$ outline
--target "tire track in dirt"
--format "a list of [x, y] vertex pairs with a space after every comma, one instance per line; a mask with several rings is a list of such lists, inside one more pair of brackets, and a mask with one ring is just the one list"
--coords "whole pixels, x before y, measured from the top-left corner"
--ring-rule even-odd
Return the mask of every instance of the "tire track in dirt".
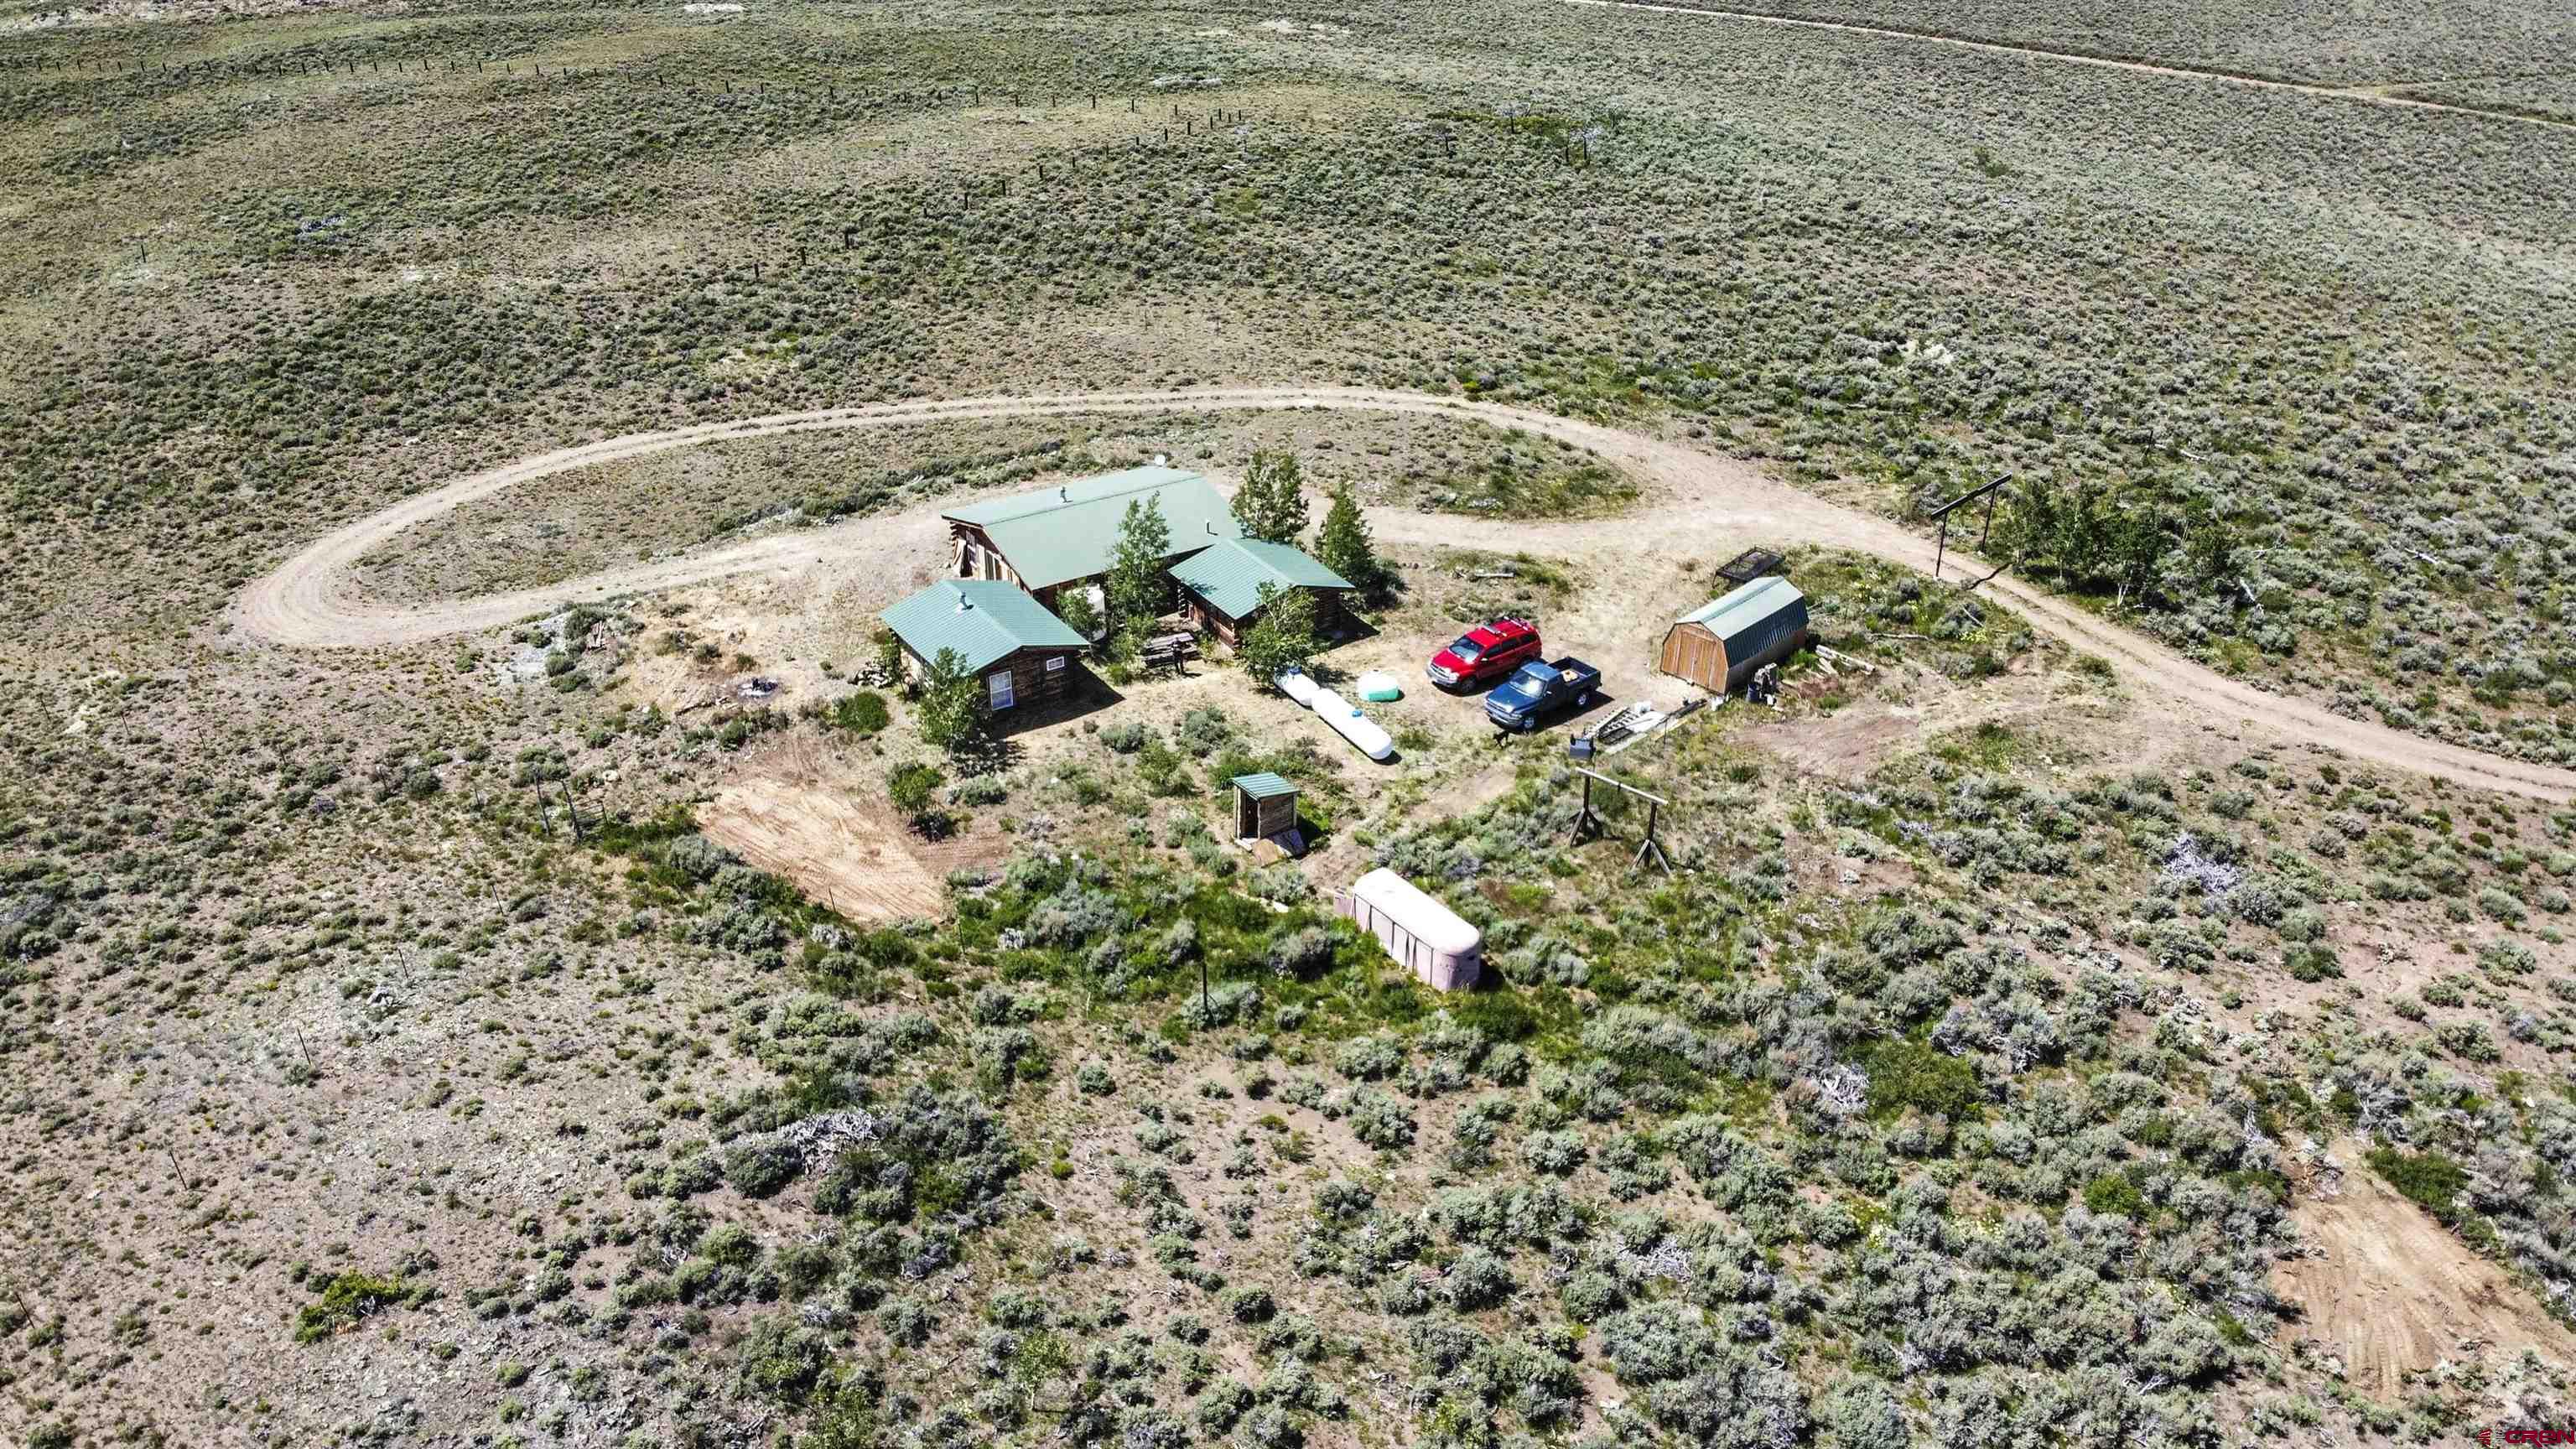
[[2239, 86], [2426, 111], [2444, 112], [2563, 130], [2576, 130], [2576, 123], [2497, 108], [2411, 98], [2387, 92], [2416, 82], [2335, 86], [2267, 78], [2208, 67], [2123, 59], [1995, 39], [1978, 39], [1924, 30], [1682, 4], [1651, 3], [1647, 0], [1559, 0], [1565, 4], [1657, 14], [1682, 15], [1940, 45], [2001, 55], [2037, 58], [2152, 75], [2206, 79]]
[[[2341, 1174], [2339, 1192], [2300, 1192], [2292, 1216], [2311, 1246], [2309, 1255], [2284, 1261], [2273, 1272], [2277, 1288], [2305, 1307], [2306, 1320], [2288, 1334], [2313, 1339], [2342, 1360], [2350, 1383], [2391, 1403], [2401, 1398], [2408, 1375], [2425, 1372], [2473, 1343], [2491, 1346], [2500, 1360], [2531, 1349], [2560, 1364], [2576, 1362], [2576, 1337], [2501, 1267], [2471, 1251], [2456, 1235], [2382, 1183], [2370, 1169], [2356, 1166]], [[2345, 1143], [2337, 1154], [2358, 1159], [2360, 1147]]]
[[[716, 441], [808, 432], [886, 428], [944, 420], [1311, 408], [1449, 417], [1520, 429], [1588, 447], [1641, 477], [1653, 502], [1643, 511], [1609, 519], [1523, 522], [1372, 509], [1371, 523], [1382, 541], [1413, 544], [1471, 542], [1500, 549], [1615, 549], [1677, 559], [1731, 553], [1747, 539], [1840, 546], [1928, 571], [1935, 561], [1932, 542], [1893, 522], [1801, 492], [1742, 462], [1633, 432], [1501, 404], [1402, 391], [1343, 387], [1213, 387], [1156, 391], [1042, 395], [881, 404], [765, 416], [603, 440], [538, 456], [454, 481], [333, 530], [246, 588], [234, 604], [233, 621], [244, 633], [272, 643], [301, 648], [386, 647], [504, 626], [563, 606], [698, 584], [864, 545], [889, 527], [883, 519], [864, 519], [611, 570], [547, 586], [412, 606], [385, 605], [359, 598], [352, 576], [361, 557], [416, 523], [523, 483], [560, 472]], [[2106, 659], [2146, 704], [2217, 728], [2258, 730], [2289, 742], [2325, 747], [2362, 761], [2439, 776], [2468, 786], [2559, 802], [2576, 799], [2576, 771], [2524, 763], [2341, 716], [2312, 701], [2265, 692], [2172, 654], [2147, 638], [2006, 576], [1985, 585], [2049, 634]], [[1984, 574], [1991, 566], [1953, 549], [1955, 564]]]

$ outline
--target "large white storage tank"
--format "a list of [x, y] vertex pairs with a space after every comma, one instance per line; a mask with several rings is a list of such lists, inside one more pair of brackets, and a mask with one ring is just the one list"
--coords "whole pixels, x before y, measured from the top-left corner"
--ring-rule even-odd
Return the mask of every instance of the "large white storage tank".
[[1390, 956], [1407, 967], [1423, 983], [1441, 991], [1472, 987], [1480, 976], [1482, 931], [1393, 871], [1381, 868], [1367, 873], [1336, 904], [1342, 913], [1377, 938]]
[[1318, 689], [1306, 703], [1332, 729], [1357, 747], [1371, 760], [1383, 762], [1393, 755], [1393, 742], [1387, 731], [1364, 715], [1361, 710], [1335, 691]]

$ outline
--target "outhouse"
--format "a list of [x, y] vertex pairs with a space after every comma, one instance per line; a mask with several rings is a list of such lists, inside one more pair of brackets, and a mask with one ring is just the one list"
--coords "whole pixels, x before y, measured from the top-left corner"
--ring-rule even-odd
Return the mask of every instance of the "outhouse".
[[1296, 785], [1275, 773], [1265, 772], [1234, 777], [1231, 781], [1235, 794], [1236, 839], [1244, 845], [1297, 829], [1299, 792]]

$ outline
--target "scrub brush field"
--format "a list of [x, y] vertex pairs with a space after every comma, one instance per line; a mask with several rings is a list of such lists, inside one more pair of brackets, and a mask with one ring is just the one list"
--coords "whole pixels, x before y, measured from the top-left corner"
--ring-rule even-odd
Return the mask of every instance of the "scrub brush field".
[[[2570, 1422], [2576, 1363], [2576, 788], [2576, 253], [2567, 15], [2511, 0], [2455, 8], [1751, 4], [1787, 26], [1701, 4], [606, 4], [418, 3], [0, 12], [0, 1318], [0, 1442], [27, 1444], [1531, 1449], [2452, 1443]], [[945, 511], [1165, 459], [1252, 511], [1293, 462], [1301, 546], [1354, 562], [1338, 637], [1292, 641], [1322, 682], [1394, 674], [1379, 763], [1254, 676], [1288, 626], [1149, 669], [1128, 602], [1064, 701], [993, 732], [935, 662], [913, 679], [880, 611], [958, 568]], [[1761, 700], [1736, 690], [1591, 767], [1662, 802], [1585, 791], [1565, 741], [1624, 708], [1700, 697], [1657, 667], [1664, 631], [1758, 547], [1802, 590], [1812, 633]], [[1502, 614], [1599, 669], [1608, 704], [1518, 739], [1422, 678], [1430, 651]], [[1435, 992], [1334, 907], [1383, 867], [1482, 932], [1479, 987]], [[1238, 845], [1231, 779], [1292, 781], [1303, 855]], [[1933, 509], [2000, 478], [1937, 547]]]

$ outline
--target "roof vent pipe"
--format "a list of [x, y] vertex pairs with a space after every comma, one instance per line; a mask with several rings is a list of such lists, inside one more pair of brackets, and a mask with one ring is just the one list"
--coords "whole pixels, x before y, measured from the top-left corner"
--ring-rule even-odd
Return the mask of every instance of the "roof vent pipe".
[[1069, 486], [1065, 485], [1060, 485], [1059, 490], [1059, 501], [1069, 501]]
[[963, 613], [971, 610], [974, 606], [971, 599], [960, 592], [956, 606], [956, 612]]

